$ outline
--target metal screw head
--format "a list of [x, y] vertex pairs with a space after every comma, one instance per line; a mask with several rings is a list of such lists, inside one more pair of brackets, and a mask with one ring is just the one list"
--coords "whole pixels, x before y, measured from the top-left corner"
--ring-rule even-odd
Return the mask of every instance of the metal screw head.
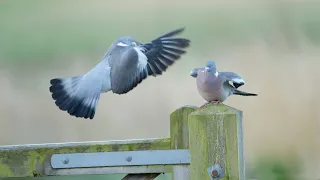
[[213, 170], [211, 173], [211, 176], [215, 178], [219, 176], [219, 174], [217, 170]]
[[131, 162], [132, 158], [133, 157], [129, 156], [127, 158], [126, 156], [126, 161], [129, 162]]
[[68, 164], [69, 163], [69, 159], [67, 158], [63, 160], [63, 164]]
[[222, 168], [221, 168], [219, 164], [215, 164], [214, 166], [207, 168], [207, 171], [209, 175], [211, 180], [215, 180], [220, 179], [224, 177], [224, 173]]

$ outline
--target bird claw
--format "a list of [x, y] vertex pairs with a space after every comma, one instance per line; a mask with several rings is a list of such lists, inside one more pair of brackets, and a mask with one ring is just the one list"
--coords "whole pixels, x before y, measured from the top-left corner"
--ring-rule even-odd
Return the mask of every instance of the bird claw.
[[222, 101], [218, 100], [215, 100], [208, 102], [204, 104], [197, 108], [195, 109], [198, 110], [203, 107], [206, 106], [211, 103], [214, 104], [222, 104]]
[[223, 103], [219, 100], [214, 100], [209, 103], [217, 104], [221, 104]]
[[210, 102], [208, 102], [204, 104], [197, 108], [196, 107], [197, 110], [203, 107], [208, 105]]

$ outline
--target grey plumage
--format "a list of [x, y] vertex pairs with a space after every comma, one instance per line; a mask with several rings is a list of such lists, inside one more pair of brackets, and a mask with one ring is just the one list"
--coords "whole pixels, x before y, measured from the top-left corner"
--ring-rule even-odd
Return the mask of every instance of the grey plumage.
[[[244, 80], [237, 74], [233, 72], [220, 72], [216, 71], [216, 66], [214, 61], [207, 61], [206, 67], [194, 68], [189, 74], [196, 79], [197, 88], [199, 93], [205, 100], [209, 102], [216, 101], [222, 102], [226, 100], [230, 96], [234, 94], [236, 95], [249, 96], [257, 96], [257, 94], [244, 92], [237, 89], [239, 87], [245, 84]], [[229, 83], [229, 82], [233, 82], [233, 86]]]
[[219, 75], [222, 76], [226, 77], [227, 80], [232, 82], [234, 87], [237, 88], [245, 84], [244, 80], [237, 74], [233, 72], [219, 72]]
[[105, 54], [102, 60], [92, 69], [88, 73], [78, 76], [66, 78], [55, 78], [50, 81], [51, 85], [49, 89], [56, 104], [60, 110], [66, 111], [73, 116], [93, 119], [95, 114], [96, 108], [100, 97], [100, 93], [105, 93], [111, 91], [116, 94], [124, 94], [130, 91], [134, 88], [150, 75], [155, 76], [161, 75], [170, 66], [184, 54], [186, 53], [185, 49], [189, 46], [190, 42], [188, 39], [171, 37], [183, 32], [184, 28], [180, 28], [159, 37], [147, 43], [143, 44], [136, 41], [131, 36], [124, 36], [113, 42]]
[[206, 69], [202, 67], [200, 68], [195, 68], [191, 70], [190, 75], [195, 78], [197, 77], [198, 73], [198, 71], [203, 71]]
[[[245, 83], [242, 78], [242, 77], [237, 74], [233, 72], [219, 72], [220, 77], [221, 76], [225, 76], [227, 79], [227, 80], [232, 82], [234, 87], [237, 88], [245, 84]], [[198, 73], [198, 71], [203, 71], [206, 69], [203, 67], [199, 67], [201, 68], [194, 68], [190, 73], [191, 76], [195, 78], [197, 77]]]

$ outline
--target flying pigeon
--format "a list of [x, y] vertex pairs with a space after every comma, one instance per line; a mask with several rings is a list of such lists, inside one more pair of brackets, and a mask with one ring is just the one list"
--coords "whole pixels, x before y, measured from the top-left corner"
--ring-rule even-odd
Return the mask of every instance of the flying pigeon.
[[103, 58], [95, 67], [85, 74], [77, 76], [65, 78], [55, 78], [50, 81], [51, 85], [49, 89], [56, 104], [61, 111], [66, 111], [72, 116], [88, 119], [88, 118], [93, 119], [95, 114], [96, 109], [101, 93], [105, 93], [112, 91], [113, 93], [121, 95], [129, 92], [149, 76], [157, 76], [162, 74], [171, 65], [183, 55], [186, 53], [185, 49], [189, 46], [190, 40], [182, 38], [176, 38], [172, 37], [184, 31], [184, 27], [170, 32], [144, 44], [138, 42], [129, 36], [122, 37], [112, 43], [105, 54]]
[[[206, 67], [202, 68], [194, 68], [189, 74], [196, 79], [197, 88], [199, 93], [208, 103], [201, 106], [201, 107], [206, 105], [210, 103], [210, 102], [216, 104], [220, 104], [224, 101], [230, 96], [234, 94], [236, 95], [249, 96], [257, 96], [257, 94], [249, 93], [242, 91], [238, 90], [238, 86], [239, 87], [245, 84], [244, 80], [237, 74], [233, 72], [218, 72], [216, 69], [216, 65], [214, 61], [210, 60], [206, 62]], [[233, 86], [228, 82], [232, 82]]]

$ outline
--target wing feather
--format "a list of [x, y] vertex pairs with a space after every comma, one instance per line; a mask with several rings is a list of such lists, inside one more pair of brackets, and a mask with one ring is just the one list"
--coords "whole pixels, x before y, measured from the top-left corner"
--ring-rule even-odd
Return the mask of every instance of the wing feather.
[[141, 51], [145, 54], [148, 59], [148, 63], [147, 67], [148, 71], [148, 75], [152, 75], [155, 76], [160, 75], [167, 70], [167, 69], [170, 65], [174, 64], [175, 61], [181, 58], [181, 55], [185, 54], [186, 52], [184, 49], [188, 47], [190, 43], [190, 40], [182, 38], [173, 38], [170, 36], [176, 35], [180, 33], [185, 29], [183, 28], [176, 30], [159, 37], [147, 43], [140, 46]]
[[225, 76], [227, 80], [232, 82], [235, 87], [236, 88], [237, 88], [245, 84], [244, 80], [237, 74], [233, 72], [219, 72], [220, 77], [221, 76]]
[[188, 47], [190, 42], [188, 39], [178, 38], [174, 38], [170, 37], [181, 33], [185, 28], [181, 28], [174, 31], [170, 32], [155, 39], [147, 43], [134, 47], [126, 46], [128, 47], [116, 47], [119, 49], [123, 49], [116, 53], [112, 53], [112, 58], [111, 75], [111, 84], [113, 92], [119, 94], [123, 94], [128, 92], [134, 88], [150, 75], [155, 76], [160, 75], [167, 70], [168, 67], [181, 57], [181, 56], [187, 52], [184, 49]]
[[111, 68], [110, 76], [111, 80], [111, 86], [113, 93], [121, 94], [125, 94], [131, 90], [144, 80], [147, 76], [147, 71], [146, 67], [147, 59], [139, 56], [139, 55], [135, 49], [131, 47], [118, 47], [122, 50], [118, 52], [120, 53], [113, 53], [110, 58], [112, 58], [111, 61], [113, 62]]
[[200, 67], [202, 68], [195, 68], [191, 70], [190, 75], [191, 76], [195, 78], [197, 78], [199, 70], [200, 71], [202, 71], [206, 68]]

